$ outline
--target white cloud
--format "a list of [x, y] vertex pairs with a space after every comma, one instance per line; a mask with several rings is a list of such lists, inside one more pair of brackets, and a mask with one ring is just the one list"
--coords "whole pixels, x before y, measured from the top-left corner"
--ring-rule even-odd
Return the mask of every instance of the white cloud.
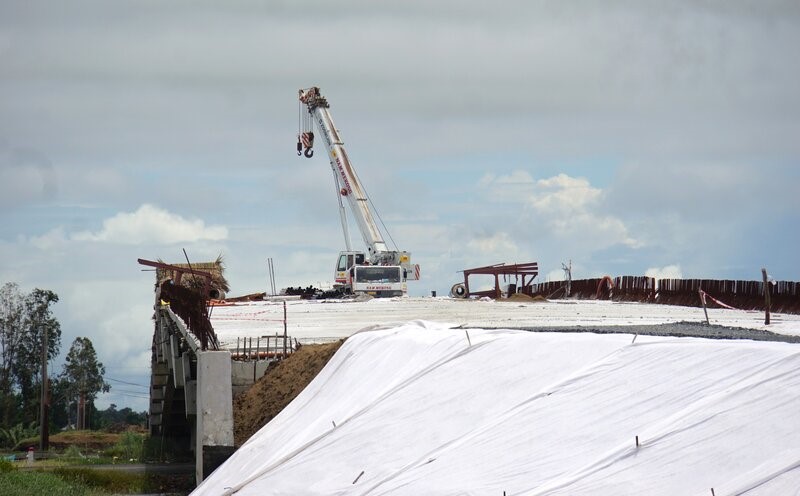
[[516, 170], [507, 175], [487, 174], [480, 179], [479, 185], [492, 201], [502, 197], [508, 203], [519, 203], [521, 208], [518, 212], [525, 218], [528, 230], [535, 226], [538, 232], [542, 230], [546, 236], [559, 239], [562, 243], [572, 245], [588, 245], [595, 249], [600, 249], [619, 244], [634, 248], [642, 246], [640, 241], [631, 236], [627, 227], [621, 219], [607, 213], [604, 203], [604, 191], [591, 185], [586, 178], [570, 176], [564, 173], [548, 178], [536, 180], [526, 171]]
[[600, 189], [592, 187], [586, 178], [574, 178], [562, 173], [551, 178], [538, 180], [536, 184], [538, 188], [537, 194], [529, 199], [529, 204], [539, 212], [561, 216], [565, 214], [580, 213], [598, 202], [602, 194]]
[[513, 259], [520, 251], [517, 245], [506, 232], [499, 232], [488, 236], [481, 236], [472, 238], [467, 244], [467, 250], [470, 251], [484, 259], [501, 257], [501, 260]]
[[654, 267], [648, 268], [645, 272], [646, 277], [652, 277], [656, 279], [679, 279], [683, 278], [682, 270], [679, 264], [678, 264], [661, 267]]
[[497, 175], [493, 173], [488, 173], [482, 177], [478, 184], [484, 185], [515, 185], [524, 184], [533, 185], [535, 179], [526, 171], [517, 169], [506, 175]]
[[46, 251], [56, 248], [64, 244], [67, 240], [63, 226], [59, 226], [51, 230], [40, 236], [34, 236], [29, 239], [29, 242], [35, 247], [41, 250]]
[[574, 178], [562, 173], [553, 177], [536, 181], [536, 190], [527, 201], [527, 205], [542, 222], [556, 235], [563, 238], [579, 238], [582, 242], [592, 244], [596, 249], [620, 244], [636, 249], [642, 244], [630, 235], [626, 226], [621, 219], [604, 213], [603, 190], [591, 186], [586, 178]]
[[142, 244], [173, 244], [182, 242], [213, 241], [225, 240], [228, 236], [228, 229], [223, 226], [206, 226], [204, 221], [197, 219], [187, 219], [152, 205], [145, 204], [132, 213], [122, 212], [103, 221], [103, 229], [96, 232], [85, 231], [73, 234], [71, 238], [75, 240], [137, 245]]

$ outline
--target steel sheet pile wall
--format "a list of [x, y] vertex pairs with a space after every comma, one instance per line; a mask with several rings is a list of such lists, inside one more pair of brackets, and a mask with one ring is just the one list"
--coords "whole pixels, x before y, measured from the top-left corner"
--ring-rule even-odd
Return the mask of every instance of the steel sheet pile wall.
[[619, 276], [614, 278], [613, 299], [621, 301], [636, 301], [640, 302], [651, 301], [655, 298], [656, 284], [655, 278], [644, 276]]
[[[691, 306], [700, 306], [698, 288], [726, 304], [738, 309], [753, 310], [764, 310], [764, 302], [763, 281], [676, 279], [663, 279], [658, 281], [658, 288], [657, 303]], [[800, 313], [800, 283], [788, 281], [778, 281], [769, 285], [772, 312]], [[714, 301], [708, 300], [709, 307], [719, 307]]]
[[[530, 289], [530, 292], [524, 291], [532, 296], [541, 296], [547, 298], [565, 298], [565, 281], [551, 281], [534, 284], [523, 289]], [[600, 278], [592, 278], [594, 279], [573, 280], [571, 286], [570, 297], [580, 299], [589, 299], [596, 298], [597, 288], [601, 280]]]
[[[644, 276], [619, 276], [613, 279], [614, 287], [610, 294], [601, 291], [600, 299], [611, 299], [617, 301], [634, 301], [687, 306], [701, 306], [698, 290], [701, 289], [714, 298], [737, 309], [750, 310], [764, 310], [763, 282], [759, 281], [686, 279], [661, 279], [657, 281], [653, 278]], [[800, 313], [800, 282], [778, 281], [770, 285], [771, 311], [787, 313]], [[602, 279], [593, 279], [572, 280], [570, 297], [578, 299], [596, 299]], [[552, 281], [532, 285], [529, 292], [533, 296], [541, 296], [549, 298], [565, 298], [565, 281]], [[710, 308], [720, 308], [715, 302], [710, 299], [706, 302]]]

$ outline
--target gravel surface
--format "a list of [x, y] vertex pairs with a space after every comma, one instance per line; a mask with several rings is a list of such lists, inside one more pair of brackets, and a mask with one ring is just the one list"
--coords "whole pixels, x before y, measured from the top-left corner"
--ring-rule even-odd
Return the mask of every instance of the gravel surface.
[[[704, 323], [683, 321], [674, 323], [649, 325], [599, 326], [551, 327], [516, 327], [512, 329], [524, 330], [534, 332], [587, 332], [601, 334], [625, 334], [675, 337], [690, 337], [716, 339], [744, 339], [758, 341], [769, 341], [791, 343], [800, 343], [800, 336], [779, 334], [764, 330], [729, 327], [717, 325], [708, 325]], [[510, 327], [502, 327], [504, 330]], [[481, 328], [488, 329], [483, 325]], [[497, 329], [501, 327], [492, 327]]]

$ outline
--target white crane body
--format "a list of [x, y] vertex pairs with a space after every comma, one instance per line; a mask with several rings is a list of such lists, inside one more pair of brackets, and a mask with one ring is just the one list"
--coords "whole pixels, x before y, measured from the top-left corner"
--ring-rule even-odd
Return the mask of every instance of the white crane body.
[[[387, 246], [373, 216], [368, 197], [349, 159], [340, 135], [333, 122], [327, 101], [320, 93], [316, 86], [308, 89], [299, 91], [299, 99], [306, 107], [318, 129], [323, 136], [334, 176], [334, 182], [338, 190], [341, 217], [347, 251], [341, 252], [336, 267], [336, 283], [345, 286], [348, 291], [355, 293], [365, 292], [379, 296], [405, 295], [407, 291], [406, 281], [419, 279], [419, 266], [410, 264], [410, 252], [390, 250]], [[342, 203], [342, 197], [346, 200], [354, 217], [367, 249], [366, 253], [351, 250], [347, 224]], [[309, 151], [312, 146], [308, 145], [305, 156], [310, 156]], [[313, 146], [313, 134], [309, 141]], [[298, 153], [300, 153], [300, 142], [298, 142]]]

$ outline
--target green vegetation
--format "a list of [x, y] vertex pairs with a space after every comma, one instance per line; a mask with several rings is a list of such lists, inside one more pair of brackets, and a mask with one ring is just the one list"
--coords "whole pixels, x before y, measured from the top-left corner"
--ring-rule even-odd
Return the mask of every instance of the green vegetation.
[[97, 494], [114, 493], [134, 493], [147, 491], [153, 488], [149, 487], [145, 474], [140, 474], [120, 471], [102, 470], [94, 470], [90, 468], [84, 468], [64, 467], [54, 469], [52, 473], [68, 483], [94, 490]]
[[165, 475], [159, 476], [121, 471], [91, 469], [87, 467], [59, 467], [44, 471], [40, 470], [19, 470], [10, 462], [0, 459], [0, 493], [4, 496], [24, 496], [44, 494], [57, 494], [61, 496], [102, 496], [114, 494], [138, 494], [152, 492], [177, 491], [185, 493], [192, 488], [193, 475], [189, 474], [176, 477]]
[[15, 469], [14, 463], [3, 458], [0, 458], [0, 474], [5, 474], [3, 473], [9, 472]]
[[[9, 461], [7, 457], [23, 459], [26, 448], [39, 445], [39, 436], [42, 429], [40, 411], [43, 380], [40, 364], [45, 347], [49, 364], [61, 353], [61, 327], [51, 308], [60, 300], [54, 292], [37, 288], [24, 294], [16, 283], [0, 283], [0, 496], [51, 494], [61, 496], [99, 496], [113, 494], [160, 492], [173, 487], [180, 491], [191, 489], [193, 482], [193, 475], [159, 475], [93, 468], [92, 465], [174, 459], [163, 441], [153, 441], [146, 434], [147, 412], [135, 412], [126, 407], [118, 410], [114, 404], [104, 411], [98, 411], [93, 404], [97, 395], [111, 388], [104, 378], [105, 368], [99, 360], [91, 340], [85, 337], [77, 337], [69, 348], [61, 373], [48, 371], [50, 405], [47, 422], [50, 450], [44, 454], [38, 453], [33, 469], [18, 469], [26, 465], [24, 461]], [[75, 425], [104, 430], [72, 430]]]
[[[143, 473], [136, 473], [85, 468], [70, 468], [64, 467], [46, 471], [33, 471], [11, 470], [0, 473], [0, 494], [7, 496], [23, 496], [51, 494], [57, 494], [61, 496], [100, 496], [114, 494], [137, 494], [149, 492], [160, 492], [163, 488], [175, 486], [162, 478], [150, 477]], [[187, 481], [183, 481], [184, 490], [188, 489]]]
[[92, 493], [87, 486], [81, 484], [71, 483], [52, 473], [38, 472], [24, 472], [16, 470], [4, 473], [0, 473], [0, 494], [7, 496], [27, 496], [39, 494], [57, 494], [60, 496], [82, 496], [99, 493]]
[[26, 428], [21, 422], [12, 427], [5, 429], [0, 427], [0, 448], [14, 448], [19, 445], [21, 441], [30, 438], [35, 438], [38, 434], [38, 429], [35, 422], [31, 422]]
[[128, 431], [121, 434], [118, 442], [112, 447], [105, 451], [105, 456], [115, 457], [124, 462], [138, 462], [143, 461], [144, 457], [145, 436], [131, 431]]
[[38, 418], [42, 378], [40, 364], [46, 335], [47, 353], [48, 360], [53, 360], [60, 354], [61, 338], [60, 324], [53, 314], [51, 306], [58, 302], [58, 297], [54, 292], [37, 288], [27, 294], [22, 293], [17, 283], [6, 283], [0, 289], [0, 413], [0, 426], [6, 429], [19, 423], [27, 424], [33, 419]]
[[112, 403], [106, 410], [94, 411], [91, 416], [91, 427], [95, 429], [100, 429], [109, 432], [121, 432], [127, 430], [129, 426], [136, 426], [147, 427], [148, 415], [146, 411], [138, 412], [133, 411], [130, 407], [125, 407], [118, 410], [116, 404]]

